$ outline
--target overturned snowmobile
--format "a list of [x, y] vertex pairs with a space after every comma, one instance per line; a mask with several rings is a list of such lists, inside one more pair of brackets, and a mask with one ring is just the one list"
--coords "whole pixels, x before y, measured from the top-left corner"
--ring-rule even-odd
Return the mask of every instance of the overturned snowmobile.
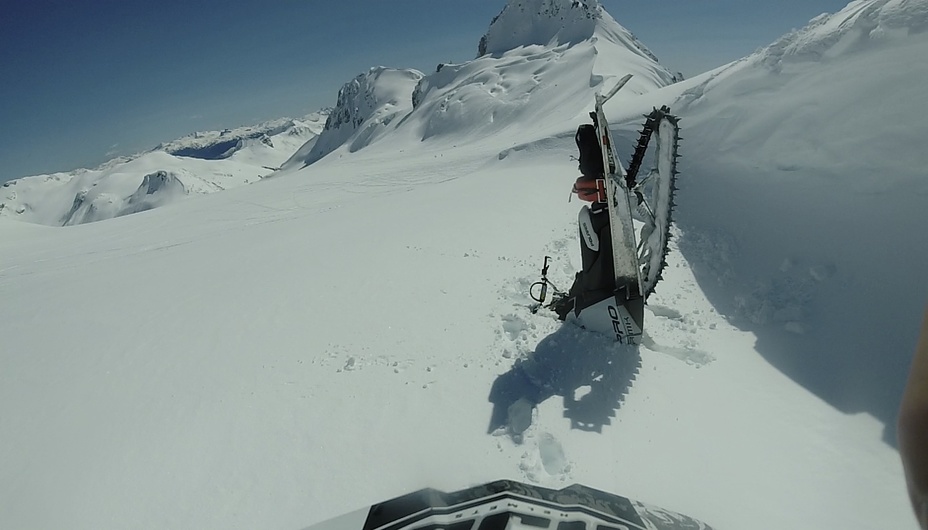
[[[584, 328], [605, 333], [624, 344], [639, 344], [643, 329], [644, 303], [661, 277], [667, 251], [675, 186], [678, 139], [678, 120], [666, 106], [653, 110], [647, 117], [627, 170], [617, 156], [603, 106], [632, 76], [627, 74], [607, 95], [597, 94], [594, 112], [590, 113], [593, 123], [580, 126], [575, 137], [580, 153], [580, 176], [574, 186], [574, 193], [591, 204], [582, 208], [579, 215], [582, 267], [568, 293], [556, 292], [553, 301], [546, 306], [554, 310], [562, 320], [575, 320]], [[650, 172], [639, 179], [639, 174], [652, 138], [657, 139]], [[542, 296], [534, 297], [542, 306], [549, 283], [543, 269]], [[636, 236], [636, 219], [642, 227]]]

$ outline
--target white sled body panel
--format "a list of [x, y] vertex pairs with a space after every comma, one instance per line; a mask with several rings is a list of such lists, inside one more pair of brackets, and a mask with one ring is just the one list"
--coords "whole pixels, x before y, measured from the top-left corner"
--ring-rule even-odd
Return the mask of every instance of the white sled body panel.
[[567, 321], [573, 321], [585, 329], [601, 333], [615, 339], [618, 343], [633, 345], [641, 344], [642, 330], [627, 308], [613, 295], [580, 311], [578, 316], [573, 311], [567, 316]]

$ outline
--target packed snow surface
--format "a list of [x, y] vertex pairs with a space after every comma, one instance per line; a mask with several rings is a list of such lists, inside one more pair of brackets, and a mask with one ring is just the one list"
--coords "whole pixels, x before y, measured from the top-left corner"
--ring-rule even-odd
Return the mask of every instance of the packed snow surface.
[[[553, 258], [549, 278], [565, 290], [580, 262], [575, 220], [580, 204], [566, 200], [577, 172], [572, 134], [591, 108], [594, 95], [626, 72], [593, 71], [603, 64], [621, 64], [625, 53], [605, 41], [531, 43], [431, 74], [419, 103], [358, 150], [354, 134], [311, 165], [294, 159], [262, 182], [95, 223], [52, 227], [0, 219], [0, 528], [301, 528], [367, 504], [427, 486], [452, 490], [503, 477], [557, 487], [579, 482], [691, 515], [721, 529], [915, 528], [896, 451], [888, 434], [928, 287], [923, 272], [928, 259], [928, 183], [924, 175], [928, 70], [925, 1], [862, 1], [793, 34], [750, 57], [682, 83], [630, 85], [606, 105], [621, 154], [630, 154], [644, 112], [666, 103], [682, 118], [681, 171], [669, 265], [646, 310], [646, 342], [634, 351], [530, 309], [529, 291], [547, 254]], [[136, 179], [118, 197], [152, 196], [170, 188], [171, 176], [136, 159], [150, 186]], [[493, 87], [516, 108], [503, 120], [488, 122], [503, 107], [475, 87]], [[549, 97], [532, 98], [532, 76], [558, 72], [537, 87]], [[592, 63], [574, 60], [596, 51]]]

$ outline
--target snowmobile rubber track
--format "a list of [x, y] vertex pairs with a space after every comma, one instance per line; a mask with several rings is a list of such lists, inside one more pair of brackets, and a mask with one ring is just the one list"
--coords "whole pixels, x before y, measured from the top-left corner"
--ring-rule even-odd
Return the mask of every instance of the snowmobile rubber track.
[[646, 120], [639, 135], [639, 139], [629, 163], [627, 174], [630, 189], [635, 187], [637, 176], [644, 159], [651, 138], [654, 132], [657, 128], [660, 120], [666, 117], [675, 121], [678, 119], [671, 115], [669, 107], [663, 106], [659, 109], [654, 108], [651, 113], [645, 116]]
[[[674, 194], [676, 190], [677, 162], [679, 155], [679, 118], [671, 114], [669, 107], [664, 106], [659, 109], [655, 108], [646, 118], [646, 122], [640, 133], [639, 140], [627, 171], [630, 189], [644, 198], [644, 188], [649, 187], [653, 191], [647, 198], [647, 208], [651, 214], [651, 229], [640, 243], [639, 259], [641, 266], [642, 289], [645, 299], [654, 292], [656, 284], [662, 279], [662, 274], [666, 264], [674, 204]], [[637, 177], [651, 139], [656, 134], [657, 146], [652, 173], [640, 182]]]

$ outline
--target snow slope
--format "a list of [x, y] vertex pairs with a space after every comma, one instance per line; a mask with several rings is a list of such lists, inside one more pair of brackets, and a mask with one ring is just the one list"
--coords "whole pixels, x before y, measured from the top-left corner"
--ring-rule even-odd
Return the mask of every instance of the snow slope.
[[[580, 259], [575, 226], [579, 203], [565, 201], [576, 173], [573, 133], [592, 103], [591, 84], [564, 79], [562, 100], [578, 99], [575, 115], [525, 111], [490, 134], [479, 119], [427, 142], [409, 131], [429, 122], [420, 117], [352, 154], [342, 146], [310, 166], [295, 165], [262, 182], [99, 223], [57, 228], [0, 220], [0, 334], [0, 528], [301, 528], [365, 504], [426, 486], [450, 490], [504, 476], [555, 487], [578, 482], [683, 512], [721, 528], [914, 528], [896, 451], [883, 440], [884, 424], [871, 414], [846, 414], [805, 381], [772, 362], [770, 352], [787, 355], [790, 336], [821, 344], [837, 326], [860, 338], [848, 290], [869, 295], [883, 333], [882, 360], [911, 352], [920, 304], [927, 293], [921, 272], [894, 253], [874, 264], [860, 248], [884, 248], [922, 264], [927, 247], [895, 221], [925, 222], [920, 155], [896, 157], [873, 148], [866, 162], [840, 163], [862, 147], [862, 135], [904, 143], [922, 126], [918, 113], [898, 114], [898, 122], [877, 119], [905, 104], [888, 93], [922, 97], [907, 87], [922, 80], [918, 65], [901, 72], [880, 65], [911, 59], [926, 47], [923, 33], [911, 32], [828, 59], [788, 60], [780, 73], [763, 65], [764, 53], [699, 78], [636, 96], [632, 89], [606, 108], [628, 154], [639, 115], [658, 102], [676, 102], [684, 135], [676, 246], [646, 315], [649, 342], [633, 351], [528, 310], [528, 287], [537, 280], [544, 255], [554, 257], [550, 278], [565, 289]], [[526, 391], [521, 369], [547, 394], [532, 413], [532, 425], [518, 438], [494, 428], [498, 410]], [[547, 68], [575, 73], [582, 43], [534, 48], [550, 55]], [[506, 57], [513, 69], [496, 72], [518, 88], [531, 83], [529, 47]], [[843, 205], [895, 211], [842, 229], [821, 228], [852, 221]], [[877, 292], [864, 281], [887, 263], [894, 265], [894, 289]], [[791, 318], [753, 322], [747, 308], [766, 303]], [[845, 366], [865, 361], [864, 345], [844, 344]], [[467, 101], [462, 117], [491, 112], [484, 100]], [[787, 289], [748, 290], [784, 279]], [[886, 169], [877, 187], [869, 163]], [[848, 121], [873, 127], [849, 133]], [[843, 100], [855, 112], [834, 113]]]
[[682, 246], [711, 302], [742, 328], [758, 335], [757, 349], [770, 362], [842, 411], [871, 413], [887, 424], [886, 440], [893, 441], [896, 414], [921, 312], [928, 297], [925, 268], [928, 258], [928, 206], [928, 156], [921, 140], [928, 135], [928, 96], [922, 88], [928, 84], [928, 64], [922, 59], [928, 49], [928, 1], [857, 1], [833, 16], [824, 16], [745, 59], [705, 77], [674, 103], [686, 129], [682, 152], [688, 168], [677, 221], [689, 236]]
[[0, 189], [0, 217], [54, 226], [70, 225], [103, 220], [138, 211], [137, 205], [130, 199], [140, 190], [147, 190], [146, 177], [161, 172], [169, 173], [178, 184], [171, 193], [161, 193], [159, 199], [146, 201], [150, 208], [194, 194], [209, 193], [258, 181], [278, 168], [301, 147], [314, 141], [321, 129], [324, 115], [315, 113], [298, 120], [285, 118], [255, 126], [197, 133], [160, 145], [151, 151], [134, 156], [114, 159], [93, 170], [79, 169], [71, 172], [27, 177], [6, 182]]

